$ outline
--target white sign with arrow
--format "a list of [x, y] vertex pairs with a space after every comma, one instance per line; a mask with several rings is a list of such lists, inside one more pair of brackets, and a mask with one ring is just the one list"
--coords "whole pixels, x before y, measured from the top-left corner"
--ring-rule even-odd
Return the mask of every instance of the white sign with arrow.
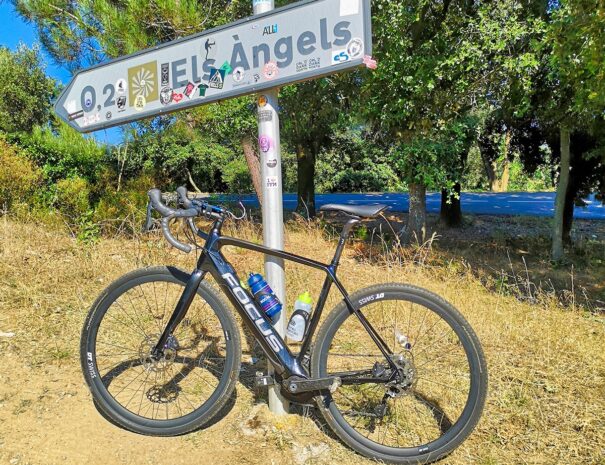
[[174, 41], [93, 67], [77, 73], [59, 98], [55, 106], [57, 114], [80, 132], [89, 132], [220, 100], [257, 92], [333, 73], [367, 63], [371, 52], [370, 0], [307, 0], [195, 35]]

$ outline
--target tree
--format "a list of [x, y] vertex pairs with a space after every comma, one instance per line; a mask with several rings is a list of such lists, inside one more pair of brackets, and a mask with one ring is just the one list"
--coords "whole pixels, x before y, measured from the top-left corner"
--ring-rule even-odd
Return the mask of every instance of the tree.
[[[553, 6], [552, 19], [549, 25], [548, 39], [552, 46], [552, 53], [549, 60], [552, 95], [551, 104], [546, 106], [544, 113], [553, 125], [559, 125], [561, 165], [557, 189], [555, 221], [553, 225], [552, 250], [552, 260], [560, 260], [563, 256], [564, 235], [570, 231], [573, 218], [573, 204], [579, 191], [577, 182], [570, 182], [570, 167], [574, 148], [570, 144], [570, 134], [575, 129], [579, 129], [603, 126], [605, 103], [605, 58], [602, 53], [605, 48], [605, 40], [602, 29], [605, 7], [604, 3], [585, 0], [556, 2]], [[602, 148], [598, 158], [605, 159]], [[563, 226], [567, 217], [568, 227]]]
[[340, 114], [347, 111], [350, 106], [348, 101], [338, 88], [347, 78], [337, 77], [330, 77], [283, 88], [280, 95], [280, 105], [283, 111], [282, 125], [284, 138], [296, 153], [298, 179], [297, 188], [297, 210], [312, 217], [315, 216], [315, 165], [321, 151], [330, 145], [332, 129], [338, 119]]
[[508, 125], [501, 119], [502, 115], [498, 112], [494, 112], [487, 117], [484, 123], [478, 138], [478, 144], [485, 171], [489, 184], [489, 189], [494, 192], [506, 192], [508, 188], [511, 153], [511, 136], [510, 125]]
[[[193, 111], [181, 114], [181, 119], [187, 122], [192, 129], [202, 130], [204, 137], [212, 139], [216, 143], [221, 144], [231, 148], [234, 158], [236, 158], [243, 152], [252, 186], [262, 204], [262, 191], [260, 157], [256, 148], [257, 120], [255, 116], [256, 103], [253, 97], [248, 96], [229, 100], [212, 105], [198, 108]], [[244, 191], [249, 191], [249, 187], [245, 187]], [[246, 182], [245, 186], [251, 184]]]
[[356, 122], [352, 119], [356, 112], [352, 112], [351, 116], [342, 117], [332, 131], [330, 144], [319, 156], [316, 169], [316, 186], [318, 190], [325, 192], [395, 192], [403, 189], [389, 156], [389, 147], [382, 144], [382, 140], [373, 132], [372, 128]]
[[216, 0], [199, 8], [196, 1], [166, 0], [159, 2], [150, 2], [107, 0], [83, 0], [75, 2], [70, 0], [55, 0], [51, 2], [40, 0], [10, 0], [16, 10], [27, 20], [35, 24], [42, 45], [56, 62], [72, 71], [99, 63], [108, 59], [126, 55], [161, 43], [190, 35], [235, 20], [251, 13], [251, 5], [249, 0]]
[[48, 123], [50, 116], [51, 100], [55, 94], [56, 82], [45, 75], [38, 48], [29, 49], [24, 45], [20, 45], [14, 53], [4, 47], [0, 47], [0, 103], [0, 130], [10, 133], [15, 132], [29, 132], [37, 125], [42, 125]]
[[[252, 187], [246, 162], [239, 152], [239, 139], [229, 139], [230, 132], [224, 133], [214, 125], [226, 125], [220, 113], [229, 111], [223, 103], [214, 107], [215, 112], [208, 111], [209, 107], [202, 107], [179, 117], [157, 118], [137, 124], [128, 136], [130, 156], [124, 168], [124, 172], [127, 177], [133, 177], [145, 172], [152, 174], [158, 187], [173, 188], [182, 184], [188, 184], [194, 189], [198, 189], [204, 192], [250, 192]], [[206, 127], [208, 131], [199, 131], [200, 127]]]
[[565, 125], [561, 125], [560, 137], [561, 141], [560, 151], [561, 155], [561, 176], [558, 183], [556, 200], [555, 201], [555, 213], [553, 227], [553, 231], [552, 250], [551, 254], [553, 260], [560, 260], [563, 255], [563, 230], [562, 232], [566, 197], [566, 193], [569, 182], [570, 148], [570, 129]]
[[[415, 212], [421, 212], [425, 210], [424, 189], [428, 188], [442, 191], [441, 218], [446, 225], [452, 227], [459, 226], [462, 220], [460, 206], [460, 189], [463, 170], [470, 147], [475, 138], [476, 119], [472, 118], [466, 118], [458, 121], [454, 121], [441, 131], [434, 131], [429, 135], [415, 137], [411, 141], [402, 143], [392, 152], [392, 160], [398, 172], [409, 184], [418, 186], [421, 190], [420, 195], [410, 188], [410, 209], [409, 226], [410, 234], [421, 240], [426, 232], [423, 223], [423, 219], [416, 216]], [[410, 176], [410, 173], [418, 172], [416, 166], [422, 166], [422, 174], [418, 177]], [[419, 203], [418, 208], [414, 208], [414, 203]]]
[[[405, 167], [404, 178], [408, 183], [411, 198], [416, 200], [410, 204], [411, 229], [419, 238], [425, 226], [424, 195], [427, 185], [425, 181], [440, 180], [443, 184], [430, 186], [438, 189], [451, 188], [451, 178], [445, 171], [459, 162], [460, 153], [447, 151], [455, 160], [443, 160], [441, 156], [430, 156], [438, 165], [417, 163], [439, 146], [429, 143], [430, 139], [445, 134], [452, 123], [473, 115], [484, 108], [495, 105], [514, 88], [523, 89], [529, 86], [527, 70], [538, 66], [535, 55], [527, 50], [541, 24], [541, 18], [526, 14], [525, 8], [540, 2], [501, 1], [496, 8], [492, 3], [457, 0], [434, 1], [430, 0], [393, 2], [386, 0], [379, 0], [374, 3], [375, 54], [379, 64], [378, 70], [369, 77], [364, 85], [367, 113], [393, 145], [399, 147], [394, 154], [411, 159], [398, 161], [399, 167]], [[415, 154], [413, 150], [402, 150], [404, 144], [425, 150], [423, 155]], [[443, 171], [437, 176], [436, 169]]]
[[[597, 192], [597, 197], [605, 201], [605, 149], [605, 135], [602, 128], [585, 128], [569, 134], [569, 147], [564, 147], [558, 137], [559, 133], [553, 134], [549, 140], [554, 160], [561, 160], [561, 165], [568, 162], [569, 168], [561, 166], [560, 172], [568, 172], [567, 186], [565, 188], [565, 196], [558, 199], [565, 203], [561, 207], [563, 211], [562, 223], [555, 222], [561, 229], [553, 239], [561, 242], [565, 245], [571, 245], [571, 232], [573, 221], [574, 207], [584, 205], [583, 199], [592, 192]], [[562, 252], [562, 247], [557, 247], [557, 252]], [[568, 156], [570, 160], [563, 160]], [[556, 260], [562, 258], [561, 254]]]
[[[531, 69], [525, 76], [527, 84], [521, 93], [514, 85], [491, 117], [493, 139], [510, 135], [505, 153], [510, 153], [509, 148], [518, 150], [526, 170], [531, 173], [544, 159], [545, 153], [541, 148], [546, 142], [550, 148], [552, 161], [560, 161], [552, 238], [552, 258], [557, 261], [563, 257], [563, 243], [569, 243], [574, 206], [593, 189], [601, 189], [605, 172], [603, 161], [604, 142], [598, 128], [603, 127], [603, 111], [605, 107], [605, 64], [602, 51], [605, 44], [602, 32], [602, 18], [605, 13], [605, 6], [587, 0], [540, 3], [526, 7], [528, 16], [536, 17], [535, 40], [529, 42], [526, 55], [534, 55], [540, 65]], [[482, 147], [490, 151], [489, 140]]]
[[441, 145], [443, 149], [439, 157], [446, 174], [446, 185], [442, 185], [441, 196], [441, 206], [440, 217], [442, 224], [448, 227], [458, 227], [462, 225], [462, 214], [460, 197], [462, 179], [466, 165], [469, 152], [472, 144], [476, 138], [477, 118], [473, 117], [468, 117], [459, 121], [455, 121], [448, 129], [443, 136], [445, 140]]

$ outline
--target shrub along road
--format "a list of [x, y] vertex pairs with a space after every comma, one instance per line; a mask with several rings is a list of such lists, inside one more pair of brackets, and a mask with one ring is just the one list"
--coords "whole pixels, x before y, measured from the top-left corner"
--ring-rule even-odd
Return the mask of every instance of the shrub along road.
[[[461, 196], [462, 209], [464, 213], [499, 215], [524, 215], [531, 216], [552, 217], [554, 213], [555, 192], [538, 192], [534, 193], [520, 192], [494, 193], [470, 193], [464, 192]], [[409, 207], [409, 197], [407, 193], [348, 193], [344, 194], [316, 194], [316, 204], [318, 208], [329, 203], [362, 204], [384, 203], [390, 206], [392, 211], [407, 212]], [[580, 219], [596, 219], [605, 220], [605, 207], [593, 195], [586, 199], [586, 207], [575, 207], [574, 217]], [[436, 213], [440, 212], [441, 197], [440, 193], [428, 193], [427, 198], [427, 212]], [[297, 201], [296, 194], [284, 194], [284, 207], [288, 210], [295, 210]], [[248, 195], [240, 198], [247, 206], [258, 206], [256, 195]], [[234, 196], [225, 196], [225, 197], [233, 200]]]

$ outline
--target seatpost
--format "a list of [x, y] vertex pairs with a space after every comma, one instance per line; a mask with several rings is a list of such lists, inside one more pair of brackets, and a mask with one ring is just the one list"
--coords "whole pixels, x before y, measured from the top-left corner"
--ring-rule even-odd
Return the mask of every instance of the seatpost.
[[350, 218], [345, 225], [341, 233], [337, 248], [331, 264], [334, 269], [338, 266], [343, 249], [352, 229], [355, 224], [359, 223], [360, 218], [355, 216]]

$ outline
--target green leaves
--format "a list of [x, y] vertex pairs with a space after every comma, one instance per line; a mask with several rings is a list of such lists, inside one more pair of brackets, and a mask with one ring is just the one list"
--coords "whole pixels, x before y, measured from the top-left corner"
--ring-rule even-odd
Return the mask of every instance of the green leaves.
[[11, 0], [19, 13], [38, 27], [43, 46], [58, 63], [73, 71], [108, 59], [132, 53], [157, 44], [193, 34], [240, 18], [252, 12], [251, 2], [242, 0], [218, 0], [202, 4], [195, 0], [158, 0], [151, 2], [104, 0], [83, 0], [76, 2], [68, 0]]
[[48, 123], [52, 99], [55, 92], [55, 81], [45, 75], [38, 48], [30, 49], [22, 45], [13, 53], [5, 48], [0, 47], [0, 130], [8, 132], [30, 132], [34, 126]]
[[605, 108], [605, 34], [603, 28], [605, 21], [605, 3], [586, 0], [566, 0], [557, 3], [552, 13], [552, 20], [547, 38], [552, 45], [552, 54], [550, 60], [552, 77], [557, 83], [560, 89], [559, 96], [559, 104], [568, 114], [578, 116], [589, 121], [596, 117], [603, 120]]
[[61, 122], [54, 131], [48, 127], [37, 127], [29, 134], [21, 134], [18, 141], [20, 146], [24, 148], [30, 159], [36, 162], [42, 169], [48, 182], [55, 182], [60, 179], [77, 176], [83, 177], [94, 182], [100, 163], [104, 160], [105, 148], [98, 145], [94, 139], [88, 138], [80, 134], [66, 124]]
[[430, 189], [438, 190], [451, 187], [455, 182], [460, 182], [462, 177], [466, 158], [471, 145], [476, 137], [477, 118], [468, 117], [451, 123], [442, 129], [435, 131], [428, 136], [418, 136], [393, 146], [390, 152], [390, 157], [398, 173], [408, 184], [419, 183]]

